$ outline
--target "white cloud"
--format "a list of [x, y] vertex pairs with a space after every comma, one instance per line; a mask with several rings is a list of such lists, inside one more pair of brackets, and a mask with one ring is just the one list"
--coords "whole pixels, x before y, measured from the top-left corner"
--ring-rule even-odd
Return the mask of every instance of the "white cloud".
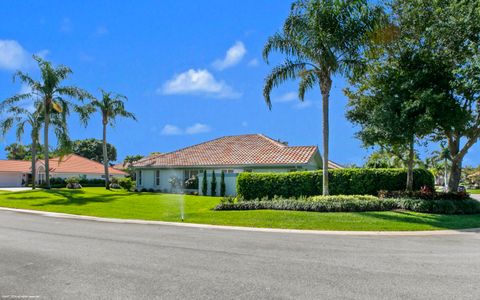
[[68, 18], [63, 18], [60, 27], [60, 31], [66, 33], [68, 33], [72, 31], [73, 29], [73, 25], [70, 19]]
[[239, 63], [247, 52], [245, 47], [243, 43], [241, 41], [237, 41], [233, 46], [228, 49], [224, 58], [223, 59], [219, 59], [213, 62], [213, 65], [216, 69], [221, 70], [231, 67]]
[[183, 133], [181, 129], [175, 125], [167, 124], [162, 128], [161, 133], [163, 135], [179, 135]]
[[98, 37], [103, 36], [108, 34], [109, 32], [108, 28], [104, 26], [98, 26], [95, 31], [94, 35]]
[[305, 109], [311, 107], [314, 103], [313, 101], [305, 100], [306, 101], [299, 102], [293, 106], [296, 109]]
[[43, 59], [45, 59], [47, 56], [48, 54], [49, 56], [50, 52], [48, 49], [44, 49], [36, 53], [37, 56]]
[[273, 102], [282, 103], [290, 102], [295, 100], [299, 98], [298, 97], [297, 93], [293, 92], [288, 92], [284, 94], [277, 97], [274, 97]]
[[248, 63], [248, 66], [251, 67], [255, 67], [259, 65], [259, 63], [258, 59], [254, 58], [255, 59], [251, 59]]
[[18, 69], [24, 67], [28, 65], [30, 61], [30, 55], [17, 41], [13, 40], [0, 40], [0, 68], [9, 70], [13, 70]]
[[196, 123], [192, 125], [185, 128], [187, 129], [183, 129], [175, 125], [169, 124], [165, 125], [162, 129], [160, 133], [162, 134], [160, 135], [191, 135], [209, 132], [212, 129], [208, 125], [200, 123]]
[[61, 32], [67, 33], [71, 32], [73, 28], [71, 20], [68, 18], [63, 18], [61, 22], [60, 29]]
[[161, 88], [157, 90], [157, 93], [168, 95], [183, 94], [200, 94], [207, 95], [219, 98], [237, 98], [241, 96], [241, 94], [235, 91], [223, 81], [217, 81], [212, 74], [205, 69], [190, 69], [187, 71], [176, 75], [171, 79], [165, 82]]
[[79, 59], [84, 62], [90, 62], [94, 61], [94, 57], [84, 52], [80, 52], [79, 55]]
[[198, 123], [195, 124], [186, 128], [185, 133], [188, 134], [193, 135], [191, 134], [196, 134], [208, 132], [212, 129], [208, 126], [209, 125]]

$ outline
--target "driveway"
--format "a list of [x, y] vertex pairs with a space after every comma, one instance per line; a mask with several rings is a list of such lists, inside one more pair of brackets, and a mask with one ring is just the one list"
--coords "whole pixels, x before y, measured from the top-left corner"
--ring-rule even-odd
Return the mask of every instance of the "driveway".
[[478, 299], [480, 288], [478, 281], [480, 274], [480, 233], [456, 235], [416, 236], [343, 236], [241, 231], [170, 226], [109, 223], [81, 220], [53, 218], [0, 210], [0, 298], [26, 296], [37, 296], [41, 299], [152, 299], [156, 298], [173, 299], [211, 298], [230, 299], [303, 299], [405, 299], [409, 298], [426, 299]]
[[480, 194], [470, 194], [470, 195], [472, 198], [477, 200], [480, 201]]
[[0, 191], [7, 191], [12, 192], [27, 191], [33, 189], [29, 187], [0, 187]]

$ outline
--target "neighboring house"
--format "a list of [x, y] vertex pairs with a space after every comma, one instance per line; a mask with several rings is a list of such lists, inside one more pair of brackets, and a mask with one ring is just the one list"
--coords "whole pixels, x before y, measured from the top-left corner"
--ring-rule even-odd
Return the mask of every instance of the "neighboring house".
[[0, 160], [0, 187], [21, 187], [26, 181], [30, 173], [31, 165], [31, 161], [7, 160]]
[[[210, 194], [210, 185], [213, 170], [216, 174], [218, 196], [220, 189], [220, 180], [221, 170], [225, 173], [226, 195], [236, 195], [236, 176], [242, 172], [285, 172], [320, 169], [322, 165], [322, 160], [317, 146], [290, 146], [260, 134], [246, 134], [248, 135], [227, 136], [178, 150], [173, 152], [153, 155], [144, 158], [132, 164], [136, 171], [137, 189], [152, 189], [167, 192], [197, 191], [200, 195], [204, 169], [207, 171], [208, 187], [208, 194]], [[198, 177], [196, 185], [185, 187], [185, 181], [193, 177]], [[330, 162], [329, 168], [342, 168], [340, 165]], [[173, 188], [171, 181], [181, 182], [180, 186]]]
[[[70, 154], [63, 157], [52, 158], [49, 160], [50, 174], [50, 178], [62, 178], [77, 177], [89, 179], [104, 179], [104, 168], [103, 164], [97, 162], [80, 156], [75, 154]], [[0, 187], [14, 187], [23, 186], [31, 177], [31, 161], [4, 160], [0, 160]], [[45, 180], [45, 166], [43, 160], [38, 160], [36, 166], [36, 182], [42, 184]], [[109, 173], [111, 177], [123, 177], [127, 175], [127, 173], [109, 167]]]

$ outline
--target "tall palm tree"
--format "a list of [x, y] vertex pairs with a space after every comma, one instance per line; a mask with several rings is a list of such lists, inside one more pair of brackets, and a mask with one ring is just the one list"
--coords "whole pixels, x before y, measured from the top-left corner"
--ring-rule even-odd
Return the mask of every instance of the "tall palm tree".
[[382, 12], [380, 8], [368, 6], [367, 0], [298, 0], [292, 4], [291, 11], [285, 22], [281, 31], [271, 36], [265, 45], [263, 51], [264, 60], [268, 63], [270, 54], [274, 51], [278, 51], [286, 56], [285, 61], [278, 66], [274, 67], [265, 80], [263, 94], [266, 102], [270, 110], [272, 105], [270, 95], [273, 88], [288, 80], [299, 79], [298, 96], [300, 100], [304, 100], [305, 92], [318, 84], [322, 97], [323, 165], [323, 194], [328, 196], [329, 119], [329, 96], [332, 85], [332, 77], [337, 74], [347, 75], [361, 65], [361, 53], [367, 43], [369, 37], [381, 20]]
[[[56, 118], [64, 123], [62, 127], [66, 128], [67, 118], [70, 107], [75, 106], [69, 99], [74, 98], [81, 100], [91, 97], [87, 92], [77, 87], [71, 86], [62, 86], [62, 82], [72, 73], [72, 70], [64, 65], [54, 66], [49, 62], [35, 55], [32, 57], [36, 61], [41, 72], [41, 78], [39, 81], [35, 80], [28, 74], [21, 71], [17, 71], [14, 76], [14, 80], [18, 79], [27, 85], [32, 90], [29, 92], [15, 95], [3, 101], [0, 105], [0, 110], [5, 108], [22, 100], [33, 99], [39, 99], [42, 104], [44, 134], [45, 176], [46, 177], [45, 188], [50, 189], [49, 164], [49, 132], [51, 119]], [[66, 139], [68, 136], [64, 136]]]
[[96, 111], [101, 112], [103, 129], [103, 160], [105, 176], [105, 181], [106, 189], [110, 189], [109, 182], [109, 163], [107, 149], [107, 125], [114, 126], [117, 117], [123, 117], [137, 120], [134, 114], [126, 110], [124, 104], [129, 99], [122, 95], [102, 90], [101, 89], [102, 99], [96, 99], [92, 98], [91, 102], [82, 107], [80, 107], [76, 110], [80, 113], [81, 119], [84, 123], [86, 125], [91, 114]]

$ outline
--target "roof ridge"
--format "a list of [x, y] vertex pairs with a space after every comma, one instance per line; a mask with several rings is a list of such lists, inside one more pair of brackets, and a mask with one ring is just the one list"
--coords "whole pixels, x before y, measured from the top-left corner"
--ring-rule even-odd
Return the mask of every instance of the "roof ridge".
[[14, 159], [16, 160], [8, 159], [0, 159], [0, 161], [4, 161], [19, 162], [31, 162], [31, 160], [22, 160]]
[[274, 144], [281, 147], [289, 147], [289, 146], [282, 143], [278, 141], [263, 134], [258, 133], [257, 135], [256, 133], [256, 135], [261, 137]]

